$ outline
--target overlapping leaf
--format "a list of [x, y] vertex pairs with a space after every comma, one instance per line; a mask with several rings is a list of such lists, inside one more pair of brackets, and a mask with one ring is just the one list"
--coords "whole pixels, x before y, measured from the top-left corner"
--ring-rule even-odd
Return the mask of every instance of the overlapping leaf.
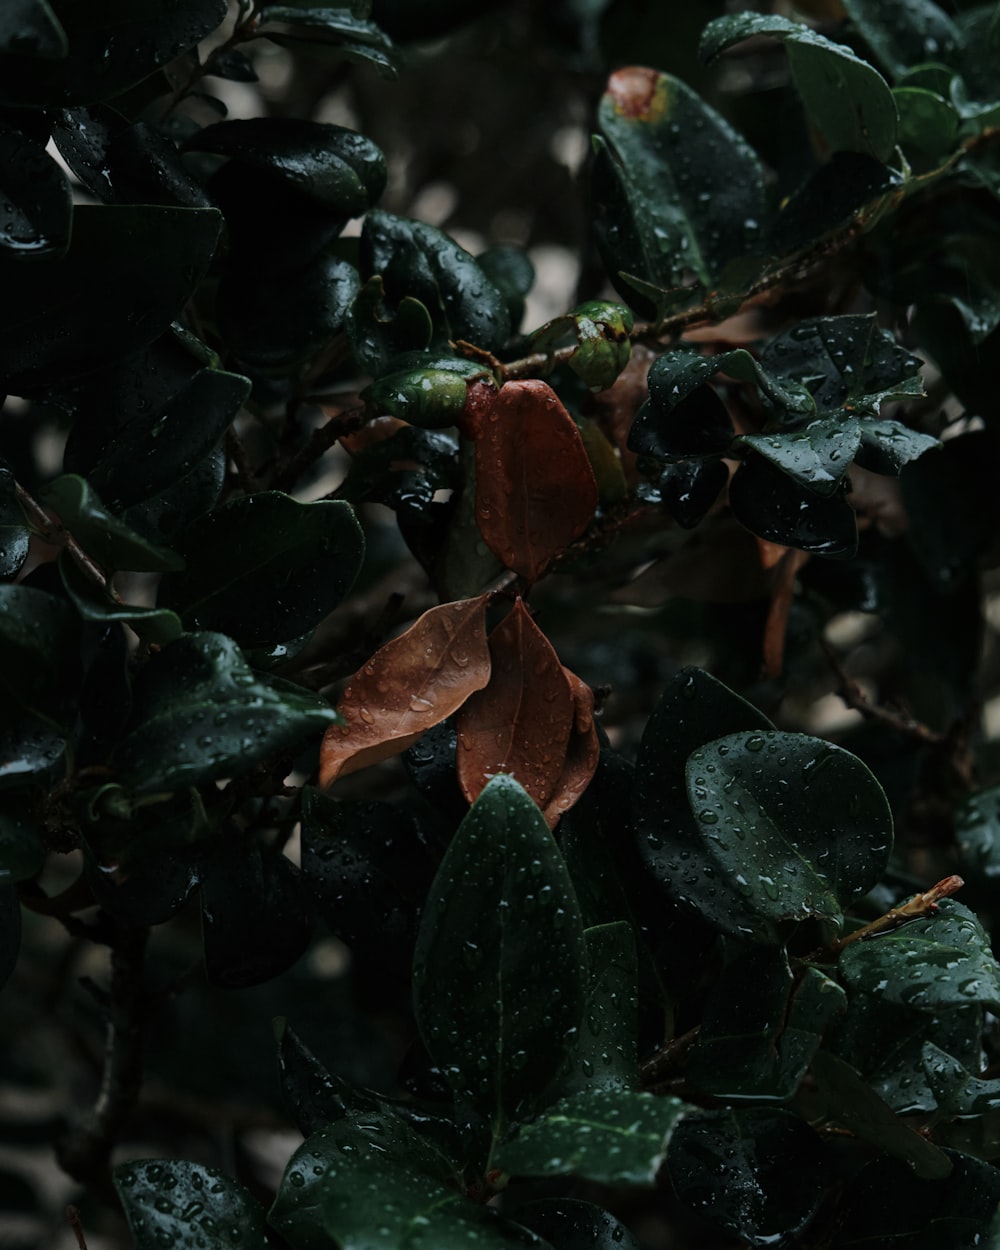
[[162, 1250], [166, 1244], [178, 1250], [264, 1250], [268, 1243], [264, 1225], [264, 1211], [244, 1187], [215, 1169], [198, 1164], [174, 1160], [156, 1159], [129, 1162], [114, 1169], [114, 1184], [124, 1209], [137, 1250]]
[[403, 634], [381, 647], [350, 680], [337, 706], [343, 720], [325, 735], [321, 750], [320, 785], [330, 786], [336, 778], [405, 750], [427, 730], [455, 712], [471, 694], [485, 686], [490, 676], [490, 660], [485, 630], [486, 595], [429, 609]]

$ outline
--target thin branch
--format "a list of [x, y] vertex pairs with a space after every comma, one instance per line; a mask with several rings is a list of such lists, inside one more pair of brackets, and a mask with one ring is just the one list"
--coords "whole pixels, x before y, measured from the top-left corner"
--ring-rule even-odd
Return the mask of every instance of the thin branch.
[[648, 1088], [661, 1083], [669, 1075], [682, 1067], [688, 1053], [700, 1034], [700, 1024], [674, 1038], [647, 1060], [639, 1066], [640, 1085], [644, 1088]]
[[937, 913], [940, 901], [954, 895], [964, 884], [963, 877], [951, 875], [938, 882], [928, 890], [915, 895], [905, 903], [893, 908], [875, 920], [834, 941], [805, 957], [805, 961], [836, 959], [847, 946], [858, 941], [866, 941], [892, 931], [913, 920], [930, 917]]
[[307, 443], [277, 470], [273, 485], [274, 489], [289, 490], [307, 469], [343, 436], [361, 428], [365, 419], [365, 409], [360, 407], [340, 411], [314, 431]]
[[123, 601], [101, 568], [82, 548], [69, 530], [51, 514], [19, 483], [15, 482], [16, 496], [32, 528], [51, 545], [64, 548], [87, 578], [119, 604]]
[[79, 1250], [88, 1250], [80, 1213], [77, 1207], [69, 1204], [66, 1208], [66, 1217], [74, 1234]]
[[847, 706], [859, 712], [867, 719], [884, 725], [927, 745], [937, 745], [945, 742], [945, 736], [904, 713], [893, 711], [870, 702], [859, 685], [847, 672], [831, 644], [821, 636], [820, 645], [838, 681], [837, 693]]
[[240, 487], [245, 493], [250, 494], [257, 490], [258, 486], [256, 473], [252, 466], [246, 449], [234, 427], [230, 425], [227, 429], [225, 439], [227, 453], [235, 468], [237, 481]]

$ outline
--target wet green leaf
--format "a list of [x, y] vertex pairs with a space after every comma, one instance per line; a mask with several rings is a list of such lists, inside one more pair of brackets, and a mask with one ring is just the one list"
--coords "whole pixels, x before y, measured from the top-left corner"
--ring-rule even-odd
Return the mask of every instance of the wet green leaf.
[[933, 159], [941, 159], [950, 153], [957, 143], [960, 119], [952, 104], [936, 93], [923, 88], [906, 86], [896, 88], [893, 93], [899, 115], [899, 142], [905, 150], [915, 150]]
[[960, 858], [959, 869], [962, 874], [977, 881], [991, 882], [1000, 877], [1000, 786], [991, 786], [972, 794], [962, 804], [955, 815], [955, 835]]
[[782, 1111], [755, 1107], [693, 1113], [680, 1123], [670, 1144], [667, 1159], [669, 1179], [679, 1198], [705, 1218], [755, 1246], [773, 1245], [803, 1227], [816, 1211], [830, 1178], [830, 1166], [820, 1138], [798, 1117]]
[[84, 620], [107, 623], [119, 621], [129, 624], [136, 634], [145, 641], [161, 645], [174, 641], [183, 631], [182, 621], [175, 613], [167, 609], [151, 606], [141, 606], [120, 601], [92, 581], [67, 554], [63, 552], [58, 561], [59, 573], [67, 595]]
[[72, 0], [35, 1], [17, 0], [10, 15], [5, 11], [0, 33], [0, 99], [1, 103], [39, 107], [63, 106], [115, 97], [200, 41], [218, 26], [226, 14], [226, 0], [144, 0], [123, 10], [116, 0], [95, 0], [83, 6]]
[[871, 1161], [846, 1186], [839, 1205], [845, 1216], [830, 1250], [971, 1250], [983, 1246], [1000, 1198], [1000, 1175], [993, 1165], [950, 1150], [945, 1153], [954, 1166], [945, 1179], [927, 1181], [902, 1162], [882, 1156]]
[[587, 954], [579, 908], [562, 858], [538, 807], [512, 778], [501, 775], [489, 782], [463, 821], [440, 866], [425, 904], [414, 959], [416, 1017], [428, 1051], [459, 1097], [468, 1100], [488, 1116], [498, 1137], [507, 1122], [531, 1113], [568, 1052], [581, 1021], [586, 990]]
[[961, 1116], [978, 1116], [1000, 1107], [1000, 1080], [986, 1080], [976, 1077], [965, 1068], [961, 1062], [932, 1042], [927, 1042], [923, 1048], [922, 1057], [925, 1076], [934, 1096], [939, 1113], [944, 1117]]
[[816, 33], [810, 27], [779, 16], [743, 13], [716, 19], [705, 28], [699, 50], [703, 60], [710, 61], [732, 45], [756, 35], [769, 35], [784, 41], [793, 78], [806, 109], [831, 151], [856, 151], [886, 162], [892, 157], [897, 138], [897, 113], [891, 90], [881, 75], [847, 48]]
[[775, 544], [791, 547], [832, 558], [848, 559], [856, 554], [858, 543], [856, 514], [841, 492], [825, 497], [796, 482], [757, 453], [749, 453], [730, 482], [729, 502], [738, 521], [753, 533]]
[[442, 346], [449, 340], [464, 340], [490, 352], [499, 349], [510, 335], [510, 322], [504, 298], [472, 256], [441, 231], [417, 221], [378, 210], [367, 214], [361, 236], [362, 276], [381, 275], [389, 307], [399, 307], [406, 298], [421, 302], [432, 319], [435, 345]]
[[860, 425], [855, 419], [816, 418], [791, 432], [744, 435], [739, 437], [736, 442], [753, 450], [793, 480], [822, 496], [829, 496], [837, 491], [861, 443]]
[[634, 320], [631, 312], [623, 306], [602, 300], [593, 300], [580, 305], [571, 312], [548, 322], [530, 337], [531, 351], [552, 353], [563, 344], [575, 340], [577, 346], [567, 363], [591, 390], [602, 390], [611, 386], [631, 357], [631, 343], [629, 336]]
[[771, 730], [771, 722], [759, 711], [706, 672], [691, 667], [680, 670], [666, 688], [646, 726], [636, 762], [635, 795], [639, 853], [664, 896], [694, 910], [726, 932], [770, 940], [776, 937], [773, 924], [751, 907], [732, 882], [720, 878], [707, 846], [702, 841], [687, 797], [685, 767], [688, 756], [713, 738], [738, 730], [755, 731]]
[[0, 459], [0, 579], [13, 578], [18, 573], [28, 553], [29, 543], [29, 532], [22, 509], [17, 499], [14, 474], [9, 466]]
[[692, 529], [704, 518], [729, 481], [729, 468], [722, 459], [689, 459], [666, 464], [657, 483], [661, 502], [676, 522], [685, 529]]
[[458, 424], [466, 404], [468, 381], [460, 372], [440, 368], [429, 367], [396, 371], [382, 376], [361, 394], [370, 412], [380, 415], [389, 415], [424, 428], [433, 429], [447, 428]]
[[531, 1177], [575, 1175], [605, 1184], [651, 1185], [655, 1182], [677, 1124], [689, 1108], [678, 1098], [620, 1089], [582, 1091], [553, 1105], [537, 1120], [522, 1126], [517, 1136], [502, 1146], [496, 1156], [496, 1164], [512, 1175]]
[[135, 678], [132, 728], [118, 744], [112, 761], [123, 784], [139, 794], [173, 790], [223, 777], [239, 775], [272, 754], [297, 748], [304, 740], [336, 720], [336, 714], [324, 700], [286, 682], [256, 676], [244, 662], [235, 643], [220, 633], [202, 632], [183, 636], [149, 660]]
[[232, 158], [275, 174], [296, 190], [346, 218], [362, 215], [376, 203], [385, 187], [386, 173], [384, 158], [373, 142], [355, 131], [331, 124], [288, 118], [259, 117], [218, 123], [201, 130], [185, 143], [186, 150], [205, 152]]
[[930, 0], [843, 0], [843, 6], [852, 22], [888, 73], [897, 79], [911, 67], [932, 61], [954, 66], [961, 41], [960, 31], [939, 5]]
[[[17, 715], [17, 709], [8, 703], [0, 712], [0, 788], [17, 787], [30, 782], [40, 785], [51, 786], [60, 772], [65, 773], [65, 760], [68, 732], [57, 724], [47, 715], [40, 715], [28, 712]], [[64, 713], [61, 720], [69, 719]]]
[[887, 863], [892, 844], [892, 816], [883, 790], [866, 766], [848, 751], [808, 735], [766, 732], [730, 734], [692, 752], [686, 767], [688, 794], [698, 833], [718, 876], [735, 888], [757, 914], [772, 921], [820, 917], [841, 923], [843, 910], [877, 883]]
[[3, 809], [0, 813], [0, 887], [26, 880], [36, 875], [45, 861], [46, 849], [39, 835], [38, 819], [33, 804], [23, 796], [11, 795], [4, 800]]
[[513, 1214], [518, 1223], [539, 1235], [552, 1250], [639, 1250], [639, 1244], [625, 1226], [610, 1213], [591, 1203], [572, 1198], [544, 1198], [517, 1207]]
[[[378, 25], [354, 14], [346, 6], [303, 4], [269, 4], [264, 7], [262, 35], [276, 43], [297, 52], [323, 60], [344, 59], [373, 65], [383, 78], [396, 79], [399, 66], [399, 55], [388, 36]], [[289, 29], [284, 31], [273, 28], [270, 23], [285, 23]]]
[[507, 306], [512, 331], [516, 333], [522, 324], [525, 308], [525, 300], [535, 281], [535, 267], [524, 249], [515, 246], [498, 244], [477, 255], [476, 260], [489, 279], [501, 293]]
[[979, 920], [963, 905], [950, 899], [942, 901], [937, 915], [919, 919], [873, 939], [850, 943], [841, 954], [840, 968], [850, 987], [861, 993], [878, 992], [886, 1001], [927, 1011], [981, 1004], [1000, 1008], [1000, 966], [991, 953], [989, 940]]
[[888, 1106], [847, 1062], [826, 1050], [819, 1050], [812, 1059], [811, 1072], [815, 1085], [815, 1094], [824, 1110], [826, 1118], [839, 1124], [859, 1137], [908, 1164], [916, 1174], [926, 1179], [939, 1179], [951, 1172], [951, 1163], [947, 1155], [894, 1113]]
[[0, 240], [0, 248], [23, 258], [62, 253], [70, 241], [71, 199], [68, 182], [57, 164], [41, 145], [12, 127], [0, 123]]
[[647, 69], [631, 68], [613, 74], [598, 109], [600, 140], [594, 186], [595, 227], [601, 252], [614, 280], [627, 299], [636, 300], [630, 278], [667, 292], [694, 277], [705, 285], [715, 284], [730, 261], [752, 254], [760, 240], [765, 214], [763, 169], [757, 155], [727, 122], [679, 79]]
[[276, 490], [240, 497], [206, 514], [178, 538], [176, 544], [187, 566], [161, 583], [161, 602], [177, 611], [188, 628], [217, 630], [228, 634], [245, 647], [263, 647], [287, 641], [303, 634], [336, 608], [350, 588], [360, 568], [364, 552], [364, 537], [349, 503], [334, 501], [300, 503]]
[[903, 467], [928, 451], [940, 448], [941, 444], [936, 438], [908, 428], [901, 423], [883, 418], [872, 418], [857, 422], [861, 435], [861, 444], [856, 456], [857, 463], [863, 467], [879, 473], [898, 475]]
[[67, 658], [75, 657], [78, 628], [73, 610], [69, 604], [44, 591], [23, 585], [0, 584], [0, 642], [4, 650], [5, 661], [0, 670], [0, 724], [17, 717], [23, 708], [32, 708], [52, 692], [67, 685]]
[[170, 550], [153, 544], [135, 532], [105, 507], [90, 483], [77, 475], [65, 474], [49, 483], [39, 491], [39, 499], [55, 513], [62, 524], [72, 535], [83, 550], [104, 569], [160, 572], [183, 568], [183, 558]]
[[159, 1159], [130, 1162], [116, 1167], [113, 1176], [115, 1187], [124, 1208], [136, 1250], [261, 1250], [268, 1246], [262, 1208], [244, 1187], [216, 1170], [196, 1163]]
[[140, 206], [118, 207], [79, 205], [74, 209], [72, 240], [64, 257], [43, 257], [26, 266], [15, 259], [0, 259], [0, 283], [7, 294], [0, 320], [0, 377], [8, 390], [15, 392], [92, 372], [153, 341], [168, 327], [198, 284], [213, 255], [222, 219], [215, 210]]
[[377, 377], [383, 375], [400, 354], [422, 352], [429, 347], [434, 336], [434, 327], [430, 312], [420, 300], [405, 295], [394, 309], [388, 306], [383, 276], [376, 274], [365, 283], [346, 312], [345, 323], [354, 356], [360, 366]]

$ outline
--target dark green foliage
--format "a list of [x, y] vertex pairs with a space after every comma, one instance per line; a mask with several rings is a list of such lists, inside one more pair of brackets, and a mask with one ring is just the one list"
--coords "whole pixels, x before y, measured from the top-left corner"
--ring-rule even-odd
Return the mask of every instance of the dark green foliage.
[[995, 4], [844, 0], [666, 6], [623, 0], [342, 0], [6, 0], [0, 17], [0, 1202], [41, 1246], [64, 1218], [26, 1163], [44, 1145], [72, 1180], [83, 1234], [116, 1250], [722, 1249], [951, 1250], [998, 1245], [1000, 807], [996, 364], [1000, 324], [1000, 24]]

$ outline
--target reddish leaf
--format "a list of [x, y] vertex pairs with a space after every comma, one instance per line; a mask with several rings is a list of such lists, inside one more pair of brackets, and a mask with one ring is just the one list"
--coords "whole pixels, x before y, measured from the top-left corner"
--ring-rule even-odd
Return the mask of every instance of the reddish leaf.
[[337, 706], [346, 723], [329, 727], [322, 742], [320, 760], [320, 786], [329, 786], [339, 777], [400, 752], [417, 740], [424, 732], [456, 711], [472, 693], [483, 688], [490, 678], [490, 657], [485, 630], [485, 614], [488, 598], [484, 596], [441, 605], [425, 612], [408, 630], [379, 649], [351, 679]]
[[477, 522], [485, 542], [504, 564], [530, 582], [537, 580], [547, 563], [585, 530], [597, 506], [597, 486], [579, 431], [552, 389], [539, 379], [507, 382], [480, 423], [476, 442]]
[[492, 776], [501, 773], [512, 775], [542, 809], [552, 798], [563, 772], [574, 719], [573, 691], [555, 652], [519, 598], [511, 612], [489, 636], [492, 671], [488, 685], [468, 700], [456, 718], [459, 743], [458, 781], [468, 801], [473, 803]]
[[565, 667], [563, 671], [570, 685], [574, 701], [574, 721], [569, 740], [564, 768], [552, 796], [544, 809], [544, 816], [550, 827], [554, 827], [561, 816], [579, 800], [593, 777], [599, 761], [600, 745], [594, 721], [594, 694], [590, 687]]

